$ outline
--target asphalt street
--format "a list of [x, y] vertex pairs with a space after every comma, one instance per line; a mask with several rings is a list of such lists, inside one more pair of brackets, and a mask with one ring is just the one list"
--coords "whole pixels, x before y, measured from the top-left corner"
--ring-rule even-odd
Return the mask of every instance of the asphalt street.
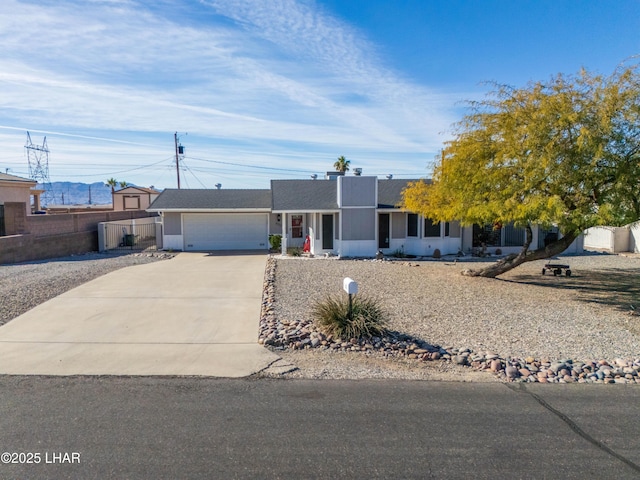
[[335, 381], [145, 377], [71, 377], [0, 376], [0, 478], [104, 479], [111, 478], [147, 479], [284, 478], [341, 478], [608, 479], [640, 478], [640, 388], [624, 386], [570, 385], [518, 385], [401, 381]]

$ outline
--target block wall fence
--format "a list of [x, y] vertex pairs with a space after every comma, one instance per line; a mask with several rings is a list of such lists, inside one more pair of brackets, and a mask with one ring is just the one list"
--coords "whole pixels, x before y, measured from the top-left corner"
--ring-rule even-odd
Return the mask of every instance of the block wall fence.
[[0, 264], [6, 264], [46, 259], [89, 252], [98, 250], [98, 223], [156, 216], [144, 211], [109, 211], [107, 212], [96, 212], [44, 215], [29, 215], [11, 222], [12, 228], [6, 231], [7, 236], [0, 237]]

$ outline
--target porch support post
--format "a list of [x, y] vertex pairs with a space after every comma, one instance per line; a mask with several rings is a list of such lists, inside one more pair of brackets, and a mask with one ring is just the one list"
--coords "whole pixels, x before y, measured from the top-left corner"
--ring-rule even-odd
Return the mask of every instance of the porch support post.
[[287, 215], [284, 211], [282, 214], [281, 221], [282, 233], [281, 250], [281, 254], [286, 256], [287, 252], [287, 245], [288, 229], [287, 225], [288, 225]]
[[310, 253], [315, 256], [315, 239], [320, 227], [318, 223], [318, 214], [319, 213], [315, 212], [310, 214], [312, 217], [311, 224], [312, 222], [312, 228], [310, 234]]
[[338, 237], [339, 235], [338, 244], [338, 256], [341, 257], [343, 256], [343, 230], [342, 226], [343, 218], [342, 209], [337, 212], [338, 218]]

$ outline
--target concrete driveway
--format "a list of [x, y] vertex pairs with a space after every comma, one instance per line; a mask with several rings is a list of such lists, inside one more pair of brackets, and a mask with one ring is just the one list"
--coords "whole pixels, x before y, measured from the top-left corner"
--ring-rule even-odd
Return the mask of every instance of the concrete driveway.
[[265, 368], [279, 357], [257, 344], [264, 272], [266, 261], [266, 254], [233, 254], [180, 253], [174, 259], [121, 269], [98, 278], [42, 304], [0, 328], [0, 374], [73, 375], [183, 375], [233, 377], [247, 376]]

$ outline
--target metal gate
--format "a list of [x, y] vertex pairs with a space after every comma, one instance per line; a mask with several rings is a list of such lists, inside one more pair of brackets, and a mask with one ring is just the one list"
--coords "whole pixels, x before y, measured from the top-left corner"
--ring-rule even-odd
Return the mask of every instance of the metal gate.
[[121, 224], [109, 223], [105, 225], [105, 250], [144, 250], [157, 248], [156, 237], [156, 223], [134, 224]]

